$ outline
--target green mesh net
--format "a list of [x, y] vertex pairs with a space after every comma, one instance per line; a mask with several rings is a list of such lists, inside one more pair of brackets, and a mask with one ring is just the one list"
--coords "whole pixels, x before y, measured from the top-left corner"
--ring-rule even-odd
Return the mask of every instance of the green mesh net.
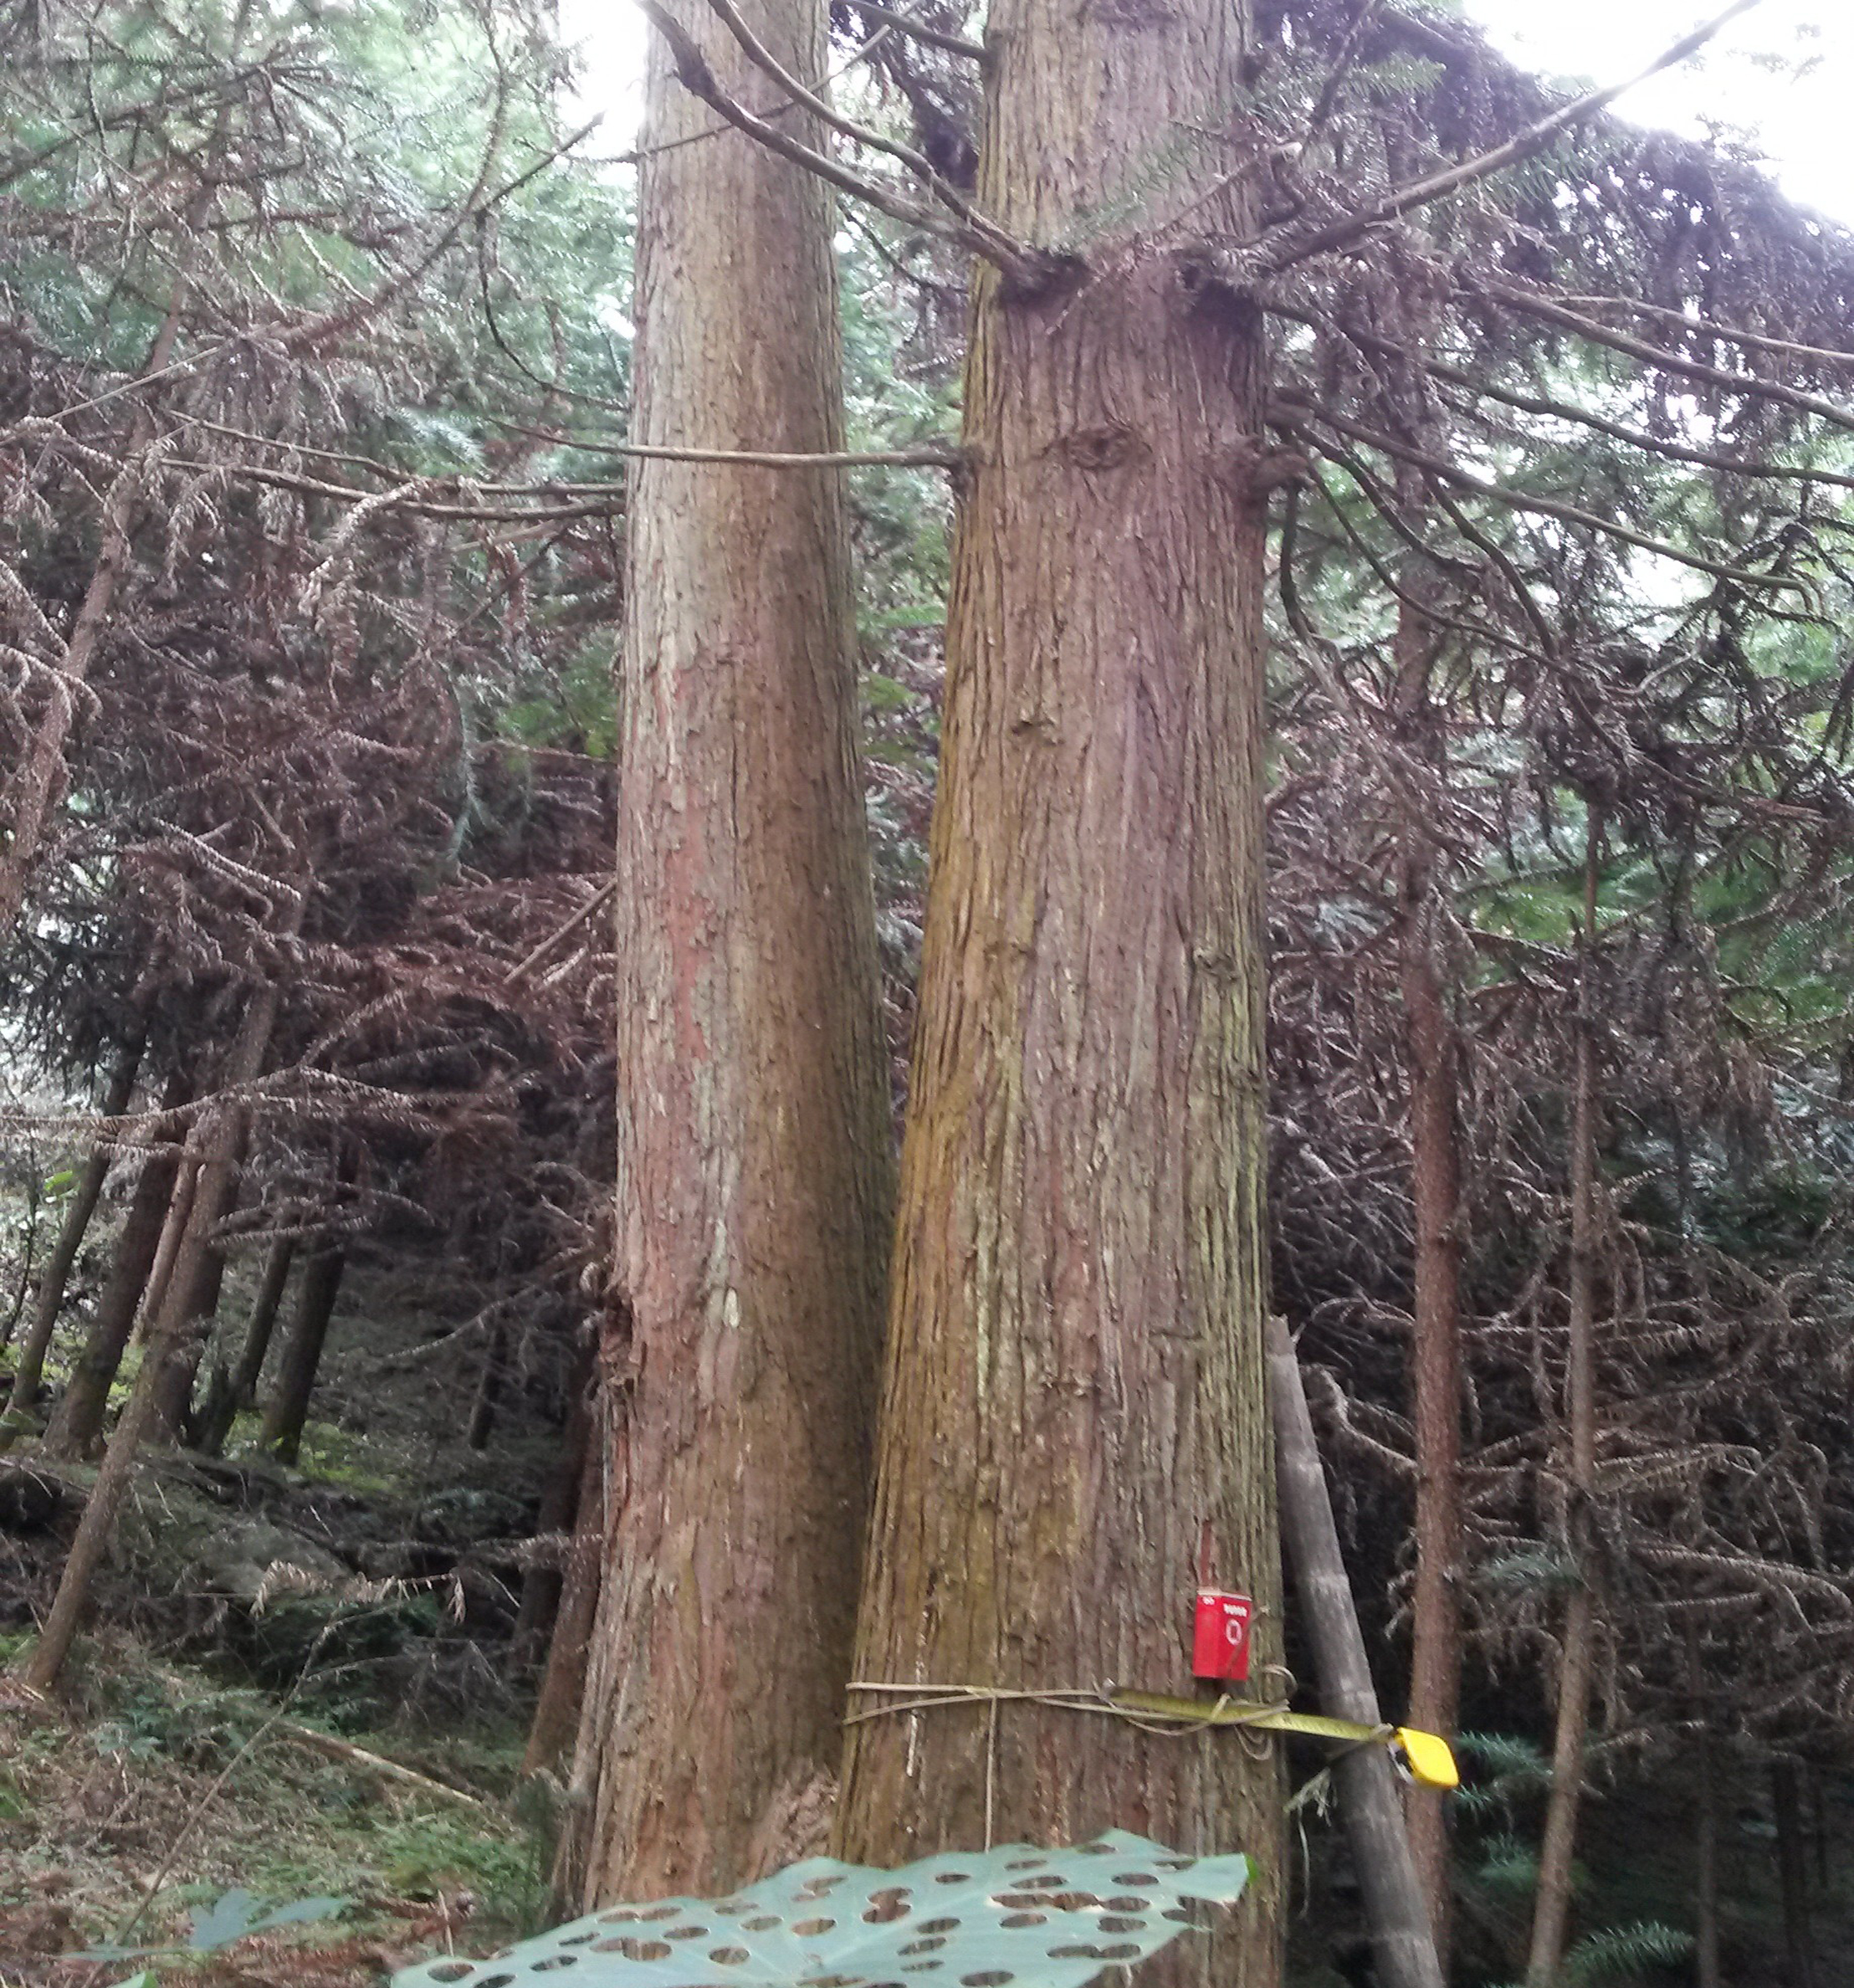
[[892, 1871], [858, 1867], [822, 1857], [804, 1862], [729, 1898], [614, 1907], [517, 1944], [491, 1960], [438, 1960], [398, 1973], [392, 1988], [538, 1988], [538, 1980], [571, 1973], [572, 1988], [1078, 1988], [1108, 1966], [1134, 1965], [1205, 1921], [1199, 1908], [1234, 1903], [1246, 1883], [1249, 1862], [1240, 1854], [1191, 1859], [1137, 1836], [1115, 1832], [1073, 1848], [1045, 1851], [1017, 1843], [974, 1854], [945, 1853]]

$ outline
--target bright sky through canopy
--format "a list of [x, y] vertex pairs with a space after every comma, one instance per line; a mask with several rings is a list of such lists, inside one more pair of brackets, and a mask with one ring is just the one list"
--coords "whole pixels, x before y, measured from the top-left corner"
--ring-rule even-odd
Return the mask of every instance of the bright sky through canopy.
[[[1617, 106], [1617, 115], [1699, 136], [1710, 127], [1749, 136], [1790, 198], [1854, 224], [1854, 5], [1848, 0], [1767, 0], [1729, 26], [1699, 57], [1631, 90]], [[1611, 83], [1634, 72], [1717, 9], [1716, 0], [1467, 0], [1466, 13], [1483, 23], [1501, 51], [1538, 73], [1577, 85]], [[641, 112], [641, 74], [647, 27], [631, 0], [561, 0], [562, 27], [585, 45], [583, 95], [589, 110], [607, 110], [602, 146], [616, 151], [630, 142]]]

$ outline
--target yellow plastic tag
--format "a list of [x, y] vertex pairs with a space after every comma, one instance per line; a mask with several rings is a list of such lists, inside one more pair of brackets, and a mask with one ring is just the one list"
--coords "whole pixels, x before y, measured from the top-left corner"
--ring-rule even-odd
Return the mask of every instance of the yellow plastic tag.
[[1416, 1729], [1398, 1728], [1395, 1735], [1413, 1778], [1421, 1786], [1442, 1790], [1453, 1790], [1460, 1785], [1459, 1770], [1449, 1744], [1441, 1736]]

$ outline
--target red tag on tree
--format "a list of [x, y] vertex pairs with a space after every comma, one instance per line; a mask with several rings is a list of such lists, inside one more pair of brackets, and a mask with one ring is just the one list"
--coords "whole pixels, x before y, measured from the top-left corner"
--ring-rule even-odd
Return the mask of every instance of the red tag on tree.
[[1250, 1625], [1253, 1606], [1249, 1597], [1239, 1593], [1206, 1589], [1200, 1591], [1196, 1597], [1194, 1633], [1193, 1674], [1200, 1679], [1235, 1683], [1246, 1682], [1249, 1675]]

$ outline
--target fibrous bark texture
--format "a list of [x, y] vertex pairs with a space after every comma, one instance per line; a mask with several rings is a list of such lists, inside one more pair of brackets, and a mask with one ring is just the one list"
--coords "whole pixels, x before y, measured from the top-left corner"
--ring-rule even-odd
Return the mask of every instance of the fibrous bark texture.
[[[1246, 303], [1194, 290], [1188, 265], [1127, 239], [1187, 209], [1196, 233], [1242, 235], [1247, 219], [1220, 138], [1242, 120], [1243, 9], [1210, 0], [1142, 11], [1063, 0], [1002, 0], [994, 12], [979, 193], [989, 213], [1020, 240], [1086, 255], [1088, 267], [1032, 295], [979, 273], [965, 393], [971, 470], [955, 555], [942, 757], [899, 1219], [878, 1478], [857, 1655], [859, 1682], [1068, 1689], [1106, 1679], [1157, 1690], [1188, 1688], [1191, 1591], [1200, 1570], [1255, 1598], [1259, 1691], [1278, 1692], [1279, 1579], [1264, 1361], [1261, 688], [1262, 333]], [[1184, 1851], [1247, 1850], [1257, 1872], [1227, 1939], [1174, 1950], [1175, 1977], [1260, 1985], [1277, 1978], [1278, 1767], [1214, 1734], [1187, 1742], [1030, 1704], [998, 1709], [873, 1718], [852, 1729], [840, 1837], [846, 1855], [879, 1863], [986, 1837], [1079, 1841], [1110, 1825], [1149, 1832]]]
[[[606, 1489], [614, 1515], [576, 1770], [587, 1821], [575, 1849], [587, 1904], [671, 1890], [724, 1891], [745, 1879], [761, 1815], [837, 1761], [864, 1522], [893, 1176], [868, 851], [857, 748], [854, 636], [839, 471], [647, 461], [630, 488], [617, 865], [618, 1167], [616, 1290], [600, 1357], [617, 1448]], [[638, 222], [633, 439], [645, 443], [824, 453], [842, 447], [830, 197], [820, 183], [733, 131], [682, 143], [716, 119], [672, 79], [659, 48], [652, 69]], [[824, 71], [824, 11], [816, 0], [747, 0], [740, 11], [760, 40], [791, 71], [814, 79]], [[693, 3], [678, 10], [725, 89], [759, 103], [769, 90], [712, 14]]]

